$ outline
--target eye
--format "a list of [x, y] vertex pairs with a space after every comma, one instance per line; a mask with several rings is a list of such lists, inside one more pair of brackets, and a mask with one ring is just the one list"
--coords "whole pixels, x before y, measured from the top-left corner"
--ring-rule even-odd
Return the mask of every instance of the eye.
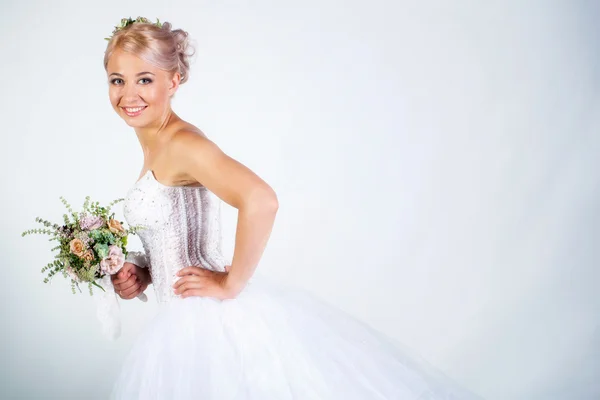
[[142, 78], [138, 81], [141, 83], [145, 85], [150, 83], [153, 81], [149, 78]]
[[111, 80], [111, 84], [115, 85], [119, 85], [123, 83], [122, 79], [118, 78], [115, 78]]

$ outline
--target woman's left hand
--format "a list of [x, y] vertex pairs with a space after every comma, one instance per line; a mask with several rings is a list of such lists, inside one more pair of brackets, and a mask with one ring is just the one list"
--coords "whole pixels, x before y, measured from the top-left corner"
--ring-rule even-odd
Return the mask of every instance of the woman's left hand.
[[173, 286], [175, 293], [182, 298], [193, 296], [210, 297], [222, 300], [235, 298], [239, 294], [227, 285], [227, 279], [229, 266], [225, 266], [225, 272], [215, 271], [193, 266], [189, 266], [180, 270], [176, 275], [181, 277]]

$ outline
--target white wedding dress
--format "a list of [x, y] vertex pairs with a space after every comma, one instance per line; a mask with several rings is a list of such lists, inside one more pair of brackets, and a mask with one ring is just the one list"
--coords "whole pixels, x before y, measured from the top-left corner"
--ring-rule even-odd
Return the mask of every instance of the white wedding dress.
[[431, 367], [411, 356], [397, 344], [366, 325], [304, 291], [278, 286], [256, 273], [237, 299], [221, 301], [212, 298], [192, 297], [182, 299], [175, 295], [172, 288], [178, 270], [187, 266], [199, 266], [213, 270], [223, 271], [228, 262], [221, 254], [220, 199], [203, 187], [161, 185], [150, 170], [128, 191], [124, 204], [125, 218], [130, 225], [143, 225], [147, 228], [138, 232], [145, 251], [143, 258], [150, 269], [156, 296], [160, 305], [158, 312], [135, 342], [125, 360], [112, 392], [112, 399], [217, 400], [331, 400], [472, 399], [479, 398], [458, 387]]

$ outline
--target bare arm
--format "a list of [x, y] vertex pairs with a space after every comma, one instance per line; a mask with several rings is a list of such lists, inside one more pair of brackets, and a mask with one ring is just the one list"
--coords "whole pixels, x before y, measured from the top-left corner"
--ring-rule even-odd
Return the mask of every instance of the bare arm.
[[233, 259], [226, 280], [226, 286], [235, 293], [239, 293], [244, 287], [253, 274], [263, 253], [271, 233], [278, 207], [278, 202], [276, 194], [270, 186], [245, 166], [225, 154], [210, 140], [198, 134], [191, 132], [180, 132], [172, 141], [172, 154], [177, 161], [179, 168], [191, 176], [224, 201], [238, 210], [238, 216]]

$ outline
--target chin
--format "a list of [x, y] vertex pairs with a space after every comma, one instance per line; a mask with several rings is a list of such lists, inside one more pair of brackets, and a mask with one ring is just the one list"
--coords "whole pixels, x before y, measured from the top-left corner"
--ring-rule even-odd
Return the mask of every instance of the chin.
[[148, 126], [151, 122], [152, 120], [145, 115], [135, 116], [137, 117], [131, 117], [125, 114], [120, 114], [120, 116], [128, 126], [135, 128], [140, 128]]
[[134, 118], [126, 117], [122, 119], [126, 122], [126, 124], [129, 126], [133, 128], [140, 128], [145, 127], [149, 125], [147, 121], [142, 120]]

